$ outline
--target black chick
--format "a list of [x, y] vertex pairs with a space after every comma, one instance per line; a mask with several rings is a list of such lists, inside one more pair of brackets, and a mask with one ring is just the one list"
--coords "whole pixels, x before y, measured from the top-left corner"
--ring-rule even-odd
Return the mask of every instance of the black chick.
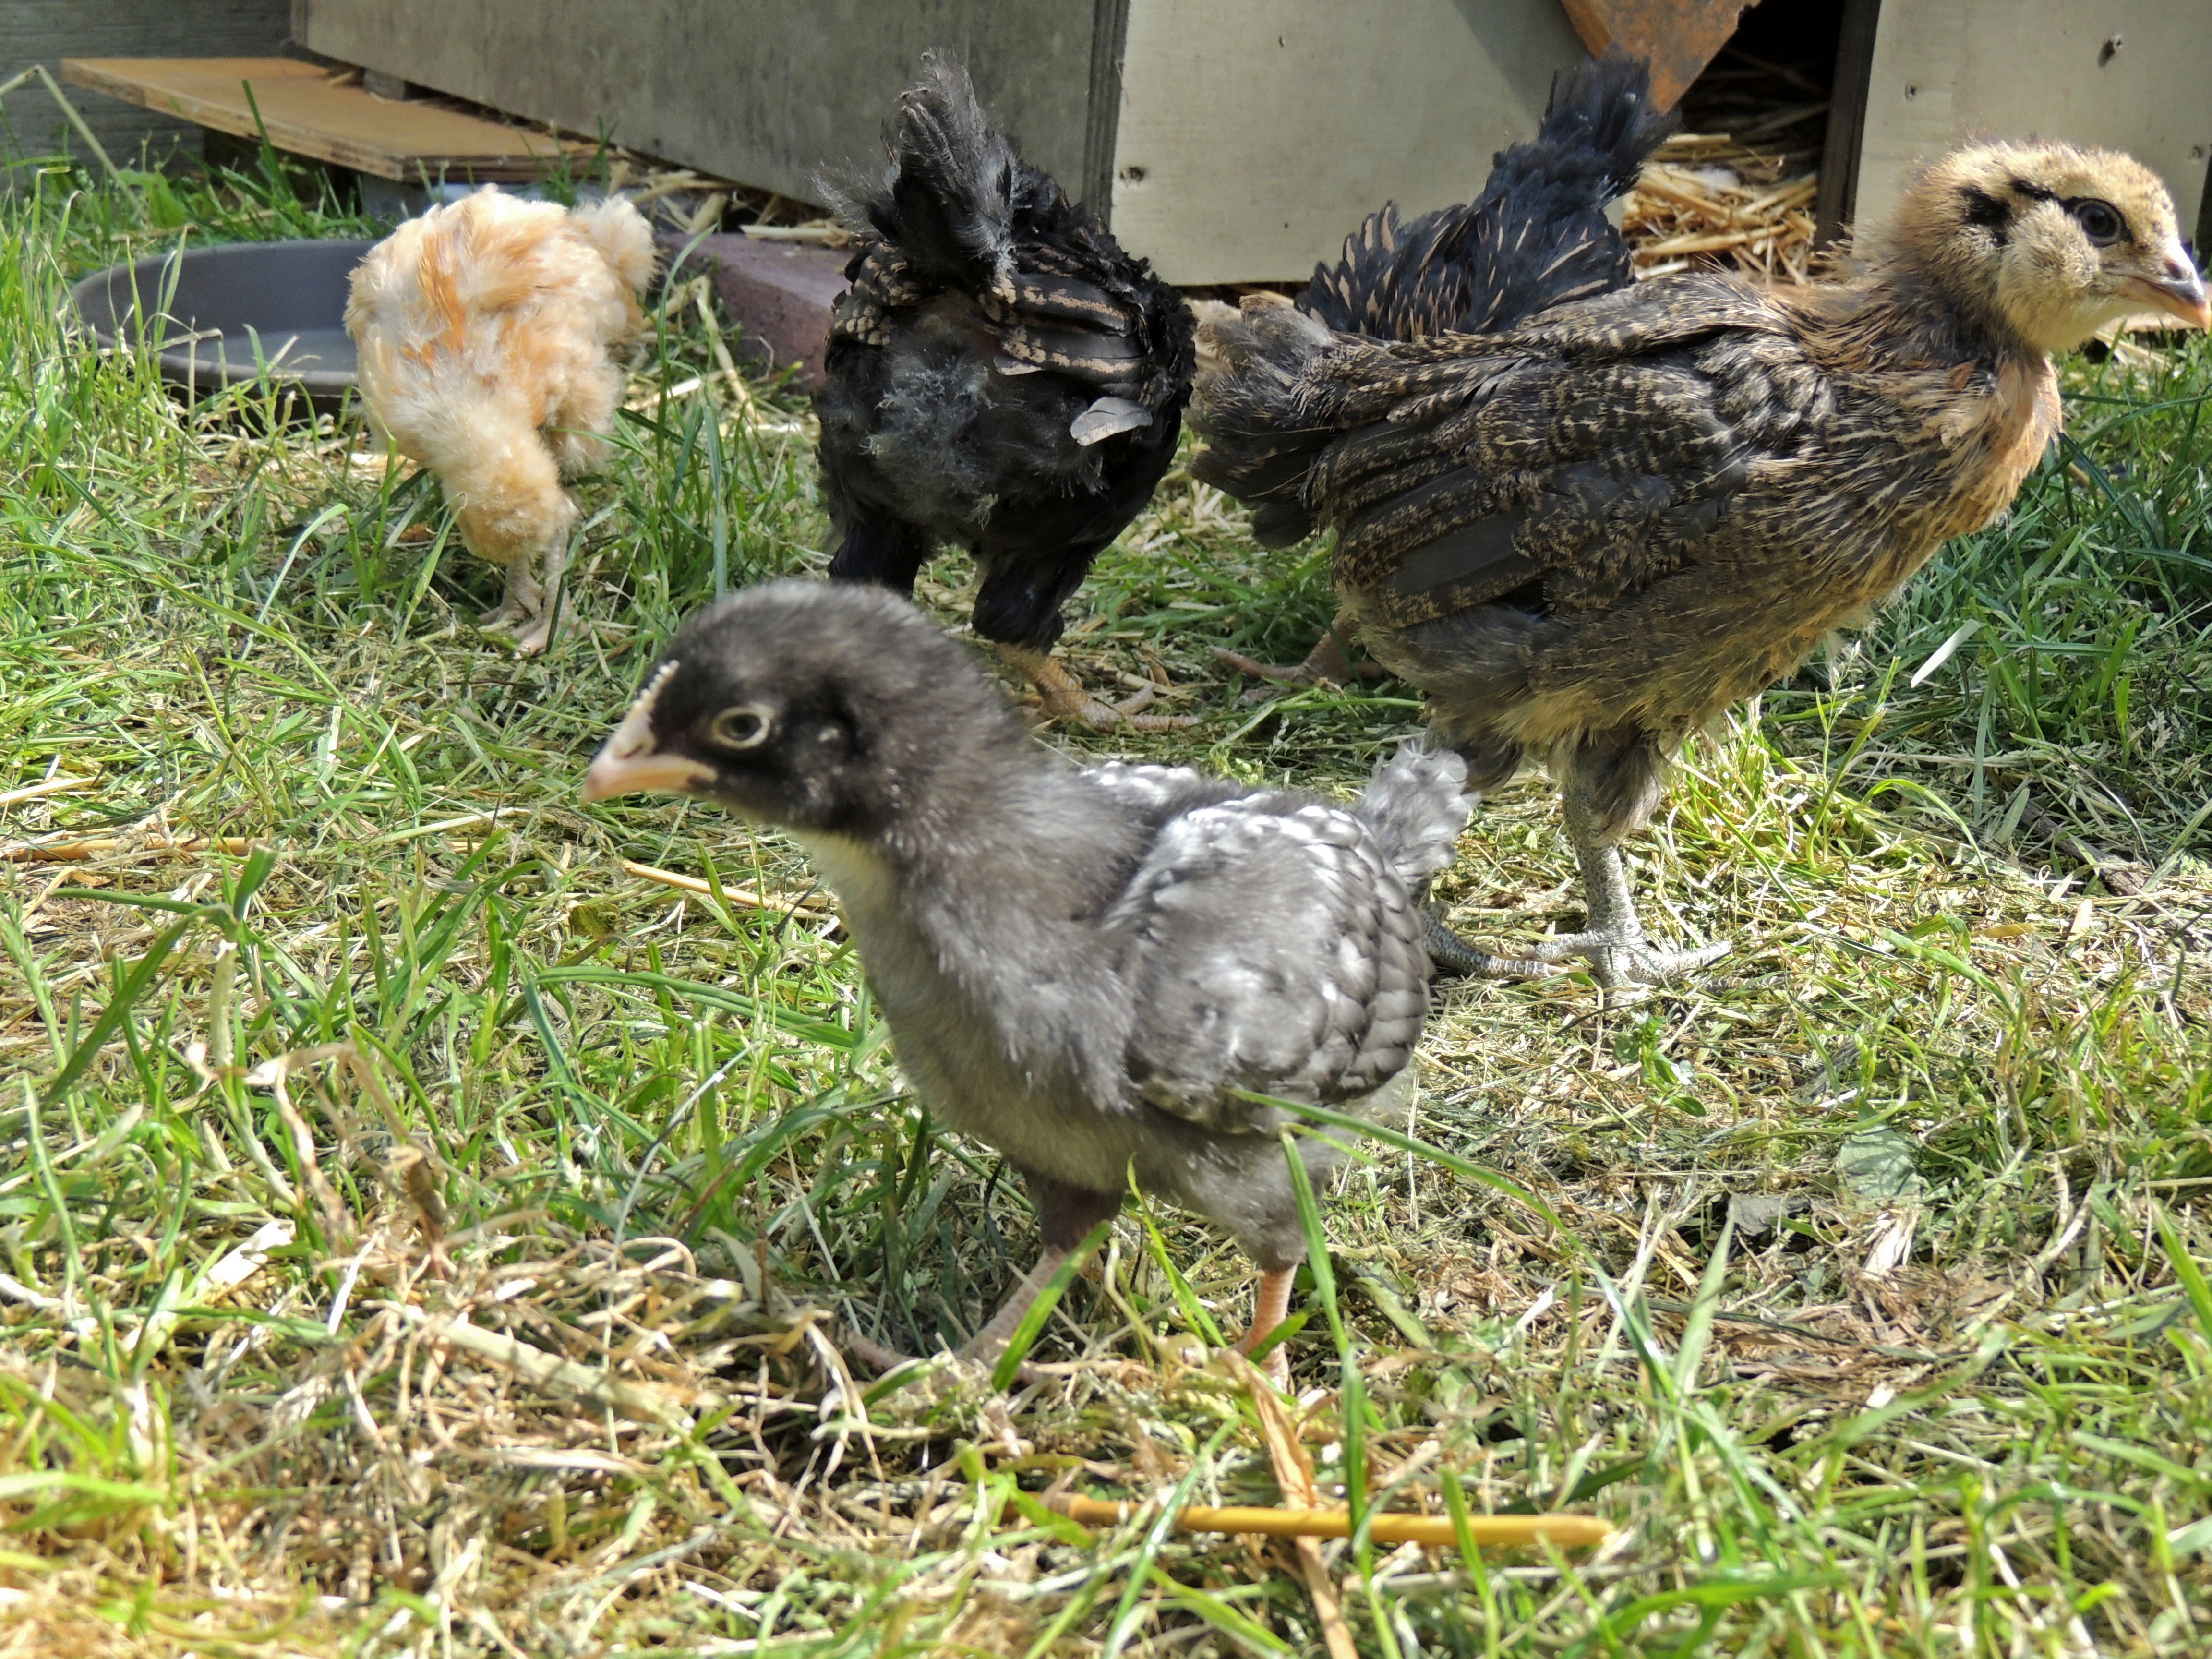
[[2199, 327], [2212, 315], [2163, 184], [2129, 156], [2058, 143], [1963, 148], [1918, 173], [1889, 225], [1861, 235], [1847, 280], [1765, 290], [1722, 272], [1683, 272], [1548, 310], [1498, 333], [1388, 343], [1340, 335], [1286, 307], [1214, 324], [1194, 420], [1210, 442], [1195, 471], [1251, 505], [1262, 542], [1292, 542], [1324, 523], [1339, 529], [1332, 574], [1370, 650], [1429, 697], [1433, 728], [1466, 758], [1478, 788], [1499, 784], [1533, 756], [1557, 776], [1589, 902], [1589, 927], [1506, 963], [1437, 936], [1438, 959], [1473, 971], [1525, 972], [1580, 955], [1605, 987], [1646, 985], [1701, 966], [1727, 947], [1655, 951], [1638, 922], [1618, 848], [1656, 811], [1670, 760], [1687, 735], [1793, 670], [1826, 633], [1866, 616], [1942, 545], [2002, 514], [2057, 429], [2062, 409], [2052, 357], [2127, 314], [2154, 307]]
[[[965, 651], [902, 599], [868, 589], [782, 581], [735, 595], [686, 622], [585, 776], [586, 801], [639, 789], [688, 793], [788, 832], [808, 851], [838, 896], [911, 1085], [940, 1121], [998, 1149], [1025, 1177], [1044, 1242], [1039, 1263], [963, 1352], [983, 1357], [1001, 1348], [1042, 1286], [1090, 1229], [1116, 1212], [1127, 1181], [1225, 1227], [1261, 1269], [1247, 1349], [1280, 1322], [1304, 1245], [1279, 1133], [1292, 1115], [1242, 1098], [1239, 1091], [1346, 1108], [1402, 1073], [1423, 1026], [1429, 972], [1413, 893], [1448, 862], [1467, 813], [1457, 757], [1408, 746], [1384, 764], [1352, 806], [1209, 778], [1188, 769], [1108, 764], [1078, 770], [1040, 753]], [[1299, 1142], [1309, 1170], [1328, 1169], [1338, 1149], [1312, 1137]], [[887, 1365], [902, 1357], [861, 1343], [861, 1357]]]
[[1047, 711], [1105, 731], [1124, 721], [1149, 729], [1190, 722], [1137, 714], [1151, 692], [1117, 709], [1091, 696], [1049, 653], [1063, 627], [1060, 609], [1100, 553], [1147, 502], [1176, 451], [1194, 368], [1192, 319], [1182, 298], [1044, 173], [1025, 163], [985, 116], [961, 65], [925, 57], [921, 83], [905, 94], [886, 136], [890, 158], [879, 180], [845, 185], [840, 210], [859, 239], [833, 318], [817, 410], [819, 464], [838, 546], [830, 575], [909, 595], [919, 568], [944, 542], [968, 547], [979, 567], [974, 628], [1036, 687]]
[[[1542, 310], [1626, 286], [1632, 276], [1630, 249], [1605, 214], [1606, 205], [1633, 187], [1644, 163], [1678, 125], [1675, 115], [1651, 106], [1649, 64], [1614, 49], [1557, 75], [1537, 135], [1498, 154], [1481, 193], [1472, 203], [1437, 210], [1401, 225], [1395, 204], [1388, 204], [1347, 238], [1337, 266], [1318, 265], [1297, 307], [1334, 331], [1397, 342], [1507, 329]], [[1350, 626], [1347, 613], [1299, 665], [1281, 668], [1218, 649], [1216, 659], [1243, 672], [1285, 684], [1346, 680], [1356, 672], [1379, 678], [1372, 664], [1354, 671], [1337, 641]]]

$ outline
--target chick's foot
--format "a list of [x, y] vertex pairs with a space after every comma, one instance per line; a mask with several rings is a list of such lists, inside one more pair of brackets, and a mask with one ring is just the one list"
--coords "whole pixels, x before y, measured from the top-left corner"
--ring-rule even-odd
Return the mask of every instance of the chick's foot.
[[1425, 939], [1433, 964], [1442, 972], [1490, 978], [1536, 978], [1562, 972], [1561, 963], [1576, 958], [1589, 963], [1595, 982], [1621, 1002], [1638, 1000], [1655, 987], [1681, 981], [1729, 952], [1732, 944], [1725, 939], [1689, 951], [1664, 951], [1654, 947], [1643, 930], [1619, 848], [1597, 840], [1590, 793], [1579, 780], [1571, 779], [1563, 791], [1563, 813], [1570, 838], [1576, 847], [1589, 908], [1585, 929], [1540, 940], [1523, 957], [1497, 957], [1458, 938], [1433, 913], [1424, 911]]
[[[1048, 1248], [988, 1322], [955, 1353], [956, 1359], [985, 1366], [994, 1365], [1040, 1294], [1073, 1250]], [[842, 1344], [847, 1352], [881, 1375], [921, 1362], [917, 1358], [888, 1347], [852, 1332], [847, 1332]], [[1015, 1379], [1026, 1386], [1045, 1380], [1042, 1374], [1023, 1364], [1016, 1368]]]
[[1508, 957], [1492, 953], [1464, 939], [1450, 929], [1436, 910], [1425, 905], [1421, 911], [1424, 943], [1434, 969], [1440, 975], [1476, 978], [1518, 979], [1547, 977], [1565, 970], [1536, 957]]
[[1731, 951], [1732, 942], [1723, 940], [1693, 950], [1664, 951], [1653, 947], [1633, 919], [1627, 928], [1590, 929], [1541, 940], [1531, 952], [1540, 964], [1556, 964], [1576, 957], [1589, 963], [1595, 981], [1606, 990], [1626, 993], [1619, 1001], [1636, 1000], [1654, 988], [1680, 982]]
[[560, 614], [562, 577], [567, 560], [567, 548], [563, 546], [549, 550], [544, 556], [542, 580], [529, 561], [519, 559], [507, 566], [506, 586], [501, 605], [480, 618], [484, 632], [507, 635], [520, 654], [534, 654], [544, 650], [551, 640]]
[[[1216, 647], [1212, 653], [1216, 660], [1240, 673], [1285, 687], [1303, 687], [1325, 683], [1343, 686], [1360, 680], [1374, 681], [1386, 678], [1386, 671], [1376, 662], [1352, 664], [1340, 641], [1338, 627], [1334, 626], [1318, 641], [1304, 661], [1293, 665], [1269, 665], [1224, 648]], [[1267, 694], [1255, 689], [1255, 692], [1246, 694], [1245, 702]]]
[[1002, 645], [997, 647], [1002, 659], [1029, 680], [1039, 693], [1040, 707], [1048, 719], [1076, 720], [1095, 731], [1110, 732], [1124, 727], [1141, 731], [1165, 731], [1198, 725], [1195, 717], [1151, 714], [1141, 712], [1152, 702], [1156, 693], [1149, 687], [1120, 705], [1109, 704], [1091, 694], [1049, 653]]
[[511, 637], [519, 653], [529, 655], [542, 652], [551, 641], [556, 618], [553, 609], [550, 606], [544, 611], [511, 629]]

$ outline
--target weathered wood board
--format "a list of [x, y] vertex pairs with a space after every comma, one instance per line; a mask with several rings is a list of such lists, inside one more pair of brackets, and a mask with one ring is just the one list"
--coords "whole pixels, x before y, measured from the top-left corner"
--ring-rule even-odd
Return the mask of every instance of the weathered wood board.
[[1564, 8], [1579, 36], [1593, 53], [1601, 54], [1613, 45], [1650, 61], [1652, 96], [1662, 108], [1673, 106], [1730, 39], [1746, 7], [1746, 0], [1563, 0]]
[[264, 130], [277, 148], [390, 179], [532, 179], [592, 149], [428, 101], [390, 101], [369, 94], [355, 78], [300, 60], [280, 58], [64, 58], [64, 78], [70, 83], [242, 137], [255, 137]]
[[1009, 125], [1031, 159], [1079, 193], [1085, 187], [1095, 28], [1107, 0], [809, 0], [631, 1], [613, 6], [599, 0], [301, 0], [295, 15], [302, 43], [315, 52], [586, 135], [604, 131], [617, 143], [746, 184], [818, 201], [813, 174], [824, 166], [873, 165], [882, 154], [878, 131], [924, 50], [942, 46], [967, 58], [985, 99]]
[[733, 179], [818, 201], [816, 172], [879, 156], [878, 131], [924, 48], [942, 46], [968, 58], [983, 95], [1032, 160], [1110, 216], [1118, 234], [1180, 283], [1301, 277], [1386, 198], [1416, 210], [1464, 198], [1480, 185], [1497, 149], [1526, 135], [1542, 109], [1552, 75], [1582, 52], [1558, 0], [726, 0], [711, 6], [652, 0], [300, 0], [302, 42], [318, 52], [582, 132], [606, 130], [619, 143]]
[[1467, 199], [1480, 188], [1497, 150], [1530, 134], [1541, 113], [1554, 71], [1578, 61], [1583, 51], [1557, 0], [1389, 0], [1389, 4], [1345, 5], [1334, 0], [1130, 0], [1113, 176], [1112, 221], [1116, 234], [1180, 284], [1304, 278], [1321, 258], [1334, 258], [1346, 234], [1389, 198], [1409, 213]]

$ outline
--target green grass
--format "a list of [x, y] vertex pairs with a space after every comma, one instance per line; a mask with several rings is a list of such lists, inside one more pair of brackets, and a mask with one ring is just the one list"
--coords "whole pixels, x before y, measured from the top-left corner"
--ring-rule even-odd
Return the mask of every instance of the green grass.
[[[82, 860], [1, 864], [0, 1620], [79, 1652], [1234, 1654], [1321, 1651], [1313, 1603], [1285, 1557], [1146, 1526], [1086, 1537], [1010, 1498], [1063, 1475], [1084, 1491], [1273, 1503], [1276, 1481], [1245, 1387], [1192, 1345], [1242, 1316], [1247, 1269], [1221, 1241], [1172, 1213], [1130, 1212], [1039, 1342], [1050, 1383], [1003, 1397], [972, 1377], [881, 1389], [842, 1376], [825, 1339], [834, 1316], [925, 1346], [973, 1328], [1033, 1247], [1027, 1206], [988, 1150], [945, 1137], [902, 1091], [854, 957], [791, 848], [693, 805], [579, 805], [580, 770], [674, 621], [721, 587], [822, 562], [803, 400], [779, 385], [655, 398], [716, 362], [690, 291], [659, 314], [619, 460], [580, 490], [592, 526], [574, 592], [592, 629], [529, 660], [473, 630], [497, 578], [460, 550], [434, 486], [385, 470], [344, 424], [283, 425], [250, 393], [180, 410], [142, 362], [100, 358], [59, 321], [68, 280], [171, 241], [358, 228], [274, 169], [136, 198], [51, 172], [0, 210], [0, 842], [97, 843]], [[2212, 1595], [2212, 969], [2210, 352], [2201, 342], [2137, 366], [2069, 367], [2071, 446], [2033, 478], [2010, 524], [1954, 546], [1871, 629], [1694, 747], [1634, 862], [1662, 933], [1737, 939], [1725, 982], [1608, 1012], [1584, 979], [1440, 990], [1410, 1134], [1316, 1199], [1334, 1249], [1289, 1346], [1321, 1484], [1366, 1506], [1593, 1509], [1623, 1528], [1595, 1558], [1329, 1547], [1348, 1631], [1367, 1655], [2201, 1653]], [[1070, 657], [1094, 685], [1164, 668], [1199, 728], [1127, 744], [1055, 732], [1063, 748], [1143, 752], [1346, 792], [1419, 715], [1395, 684], [1243, 706], [1206, 648], [1299, 652], [1329, 613], [1322, 554], [1261, 555], [1218, 499], [1177, 474], [1077, 600]], [[1572, 924], [1577, 902], [1548, 786], [1526, 779], [1476, 814], [1449, 889], [1462, 927], [1509, 939]], [[962, 567], [945, 559], [923, 598], [959, 623]], [[624, 872], [623, 858], [711, 880], [698, 896]]]

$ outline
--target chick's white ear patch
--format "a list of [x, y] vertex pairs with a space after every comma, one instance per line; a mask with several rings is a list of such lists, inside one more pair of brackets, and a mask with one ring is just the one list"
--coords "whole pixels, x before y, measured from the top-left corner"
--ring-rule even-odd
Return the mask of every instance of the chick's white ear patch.
[[617, 760], [650, 752], [653, 747], [652, 714], [658, 696], [681, 665], [672, 658], [662, 664], [643, 687], [605, 746], [604, 752]]

